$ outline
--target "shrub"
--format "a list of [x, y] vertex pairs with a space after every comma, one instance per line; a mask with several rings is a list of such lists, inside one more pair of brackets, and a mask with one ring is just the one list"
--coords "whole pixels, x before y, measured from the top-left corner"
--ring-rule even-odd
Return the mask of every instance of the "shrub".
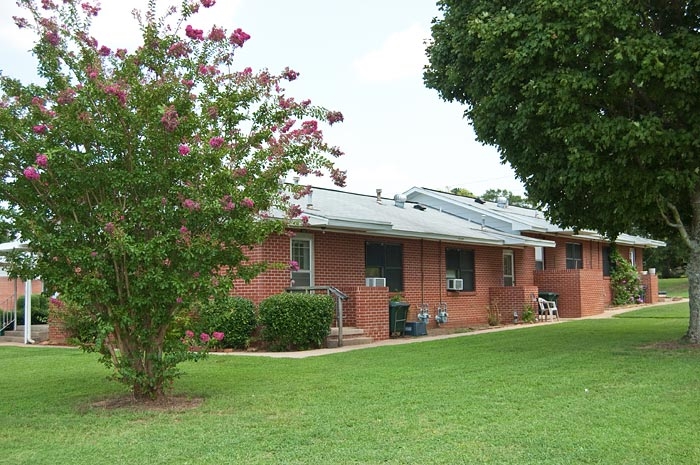
[[77, 345], [85, 349], [93, 350], [98, 340], [105, 336], [109, 331], [101, 322], [96, 314], [87, 311], [80, 306], [66, 299], [63, 299], [54, 304], [60, 307], [60, 317], [63, 322], [67, 335], [69, 343]]
[[259, 318], [262, 329], [262, 337], [271, 350], [303, 350], [321, 347], [325, 339], [330, 333], [330, 327], [334, 318], [335, 306], [333, 298], [327, 295], [285, 293], [272, 296], [261, 302], [259, 306]]
[[[48, 322], [49, 310], [47, 297], [41, 294], [33, 294], [31, 297], [31, 324], [47, 324]], [[24, 314], [25, 296], [21, 296], [16, 300], [17, 320], [17, 325], [24, 325]]]
[[224, 338], [219, 345], [224, 348], [233, 348], [246, 349], [250, 343], [251, 336], [257, 325], [257, 319], [255, 306], [251, 300], [239, 297], [228, 296], [220, 299], [213, 300], [204, 305], [199, 313], [199, 320], [196, 326], [199, 332], [203, 332], [211, 334], [215, 332], [224, 332]]
[[613, 249], [610, 256], [612, 267], [610, 277], [613, 296], [612, 305], [627, 305], [637, 303], [643, 303], [642, 296], [644, 292], [639, 275], [634, 265], [620, 255], [617, 250]]

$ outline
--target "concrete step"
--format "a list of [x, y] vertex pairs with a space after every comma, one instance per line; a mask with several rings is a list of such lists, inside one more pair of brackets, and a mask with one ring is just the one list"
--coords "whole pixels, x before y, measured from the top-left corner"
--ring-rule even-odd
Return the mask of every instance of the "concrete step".
[[[24, 325], [18, 325], [16, 330], [5, 330], [3, 335], [0, 338], [0, 343], [5, 342], [15, 342], [24, 343]], [[49, 332], [48, 325], [32, 325], [31, 337], [36, 343], [43, 342], [49, 339]]]
[[[365, 335], [362, 329], [351, 327], [343, 327], [343, 346], [347, 346], [368, 344], [373, 342], [373, 338]], [[336, 327], [331, 328], [331, 334], [326, 339], [326, 348], [338, 348], [338, 328]]]

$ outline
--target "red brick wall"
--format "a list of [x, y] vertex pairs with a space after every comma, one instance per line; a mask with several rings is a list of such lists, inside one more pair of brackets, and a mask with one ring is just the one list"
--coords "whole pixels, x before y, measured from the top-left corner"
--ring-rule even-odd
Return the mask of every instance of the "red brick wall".
[[490, 301], [492, 308], [498, 311], [500, 315], [500, 320], [503, 325], [514, 322], [514, 312], [518, 313], [518, 321], [522, 321], [522, 316], [525, 306], [533, 306], [533, 296], [536, 298], [538, 291], [537, 286], [515, 286], [511, 287], [494, 287], [489, 289]]
[[[25, 282], [21, 280], [14, 281], [16, 280], [6, 277], [0, 277], [0, 305], [2, 306], [2, 310], [11, 311], [17, 303], [14, 301], [15, 291], [15, 284], [16, 282], [17, 298], [24, 296], [25, 288]], [[32, 293], [37, 294], [43, 292], [43, 283], [35, 279], [32, 283]]]
[[642, 285], [646, 286], [645, 299], [645, 303], [654, 303], [658, 302], [658, 291], [659, 293], [658, 276], [656, 275], [647, 274], [641, 276]]
[[[441, 326], [459, 328], [486, 323], [491, 288], [502, 287], [502, 265], [503, 247], [472, 246], [438, 241], [414, 239], [398, 239], [345, 233], [302, 231], [313, 236], [314, 246], [315, 286], [334, 286], [350, 296], [349, 300], [344, 303], [344, 325], [360, 327], [375, 334], [377, 338], [388, 337], [388, 301], [392, 294], [371, 288], [370, 297], [356, 289], [364, 289], [365, 271], [365, 242], [372, 241], [403, 244], [403, 256], [404, 300], [410, 303], [409, 321], [417, 321], [417, 313], [421, 304], [426, 304], [430, 307], [431, 320], [428, 328], [437, 326], [434, 317], [441, 302], [446, 303], [449, 316], [447, 324]], [[475, 292], [446, 291], [445, 264], [445, 248], [461, 248], [475, 251]], [[285, 270], [269, 270], [248, 284], [237, 282], [233, 294], [250, 298], [257, 303], [270, 295], [282, 292], [289, 286], [290, 273]], [[290, 256], [290, 238], [284, 235], [272, 238], [248, 254], [250, 260], [258, 260], [264, 257], [270, 261], [286, 263]], [[516, 283], [524, 285], [532, 285], [534, 265], [534, 253], [533, 249], [518, 250], [514, 251]], [[386, 324], [374, 322], [373, 318], [382, 318]], [[378, 305], [377, 301], [383, 298], [385, 303]], [[377, 314], [374, 308], [381, 308]]]

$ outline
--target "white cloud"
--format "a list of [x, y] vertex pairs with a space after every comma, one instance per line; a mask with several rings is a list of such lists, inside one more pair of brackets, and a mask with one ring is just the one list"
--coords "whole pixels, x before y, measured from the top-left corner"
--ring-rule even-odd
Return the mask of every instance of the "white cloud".
[[353, 67], [361, 80], [372, 82], [386, 82], [398, 80], [408, 77], [421, 75], [425, 64], [427, 64], [424, 41], [430, 37], [430, 32], [415, 24], [408, 29], [390, 35], [385, 41], [380, 48], [372, 51], [354, 61]]

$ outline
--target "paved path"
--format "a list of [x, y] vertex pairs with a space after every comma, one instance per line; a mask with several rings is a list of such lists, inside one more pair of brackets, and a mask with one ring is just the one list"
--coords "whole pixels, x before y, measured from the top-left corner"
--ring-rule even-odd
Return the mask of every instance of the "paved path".
[[[661, 302], [653, 304], [636, 305], [609, 309], [602, 313], [586, 317], [571, 319], [561, 319], [554, 321], [540, 322], [536, 324], [526, 324], [510, 325], [449, 334], [429, 336], [396, 338], [379, 341], [367, 344], [347, 346], [336, 348], [325, 348], [312, 350], [288, 352], [257, 352], [239, 351], [227, 353], [215, 352], [209, 354], [216, 356], [253, 356], [275, 358], [291, 358], [296, 359], [333, 354], [377, 347], [418, 343], [459, 337], [463, 337], [495, 332], [526, 329], [587, 319], [598, 319], [609, 318], [619, 314], [643, 308], [664, 305], [671, 303], [687, 302], [689, 299], [682, 299], [669, 302]], [[41, 344], [31, 345], [26, 345], [19, 343], [0, 343], [0, 347], [5, 346], [31, 347], [40, 348], [67, 347]]]

